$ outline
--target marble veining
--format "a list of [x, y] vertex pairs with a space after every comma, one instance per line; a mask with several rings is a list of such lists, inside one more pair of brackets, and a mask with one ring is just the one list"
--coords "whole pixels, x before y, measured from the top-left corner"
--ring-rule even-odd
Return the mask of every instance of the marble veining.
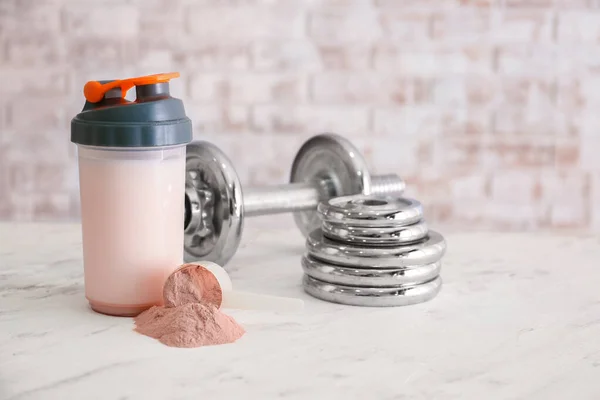
[[438, 297], [427, 303], [408, 307], [378, 309], [343, 306], [315, 300], [302, 292], [300, 259], [304, 240], [287, 219], [279, 223], [249, 223], [241, 249], [228, 266], [237, 288], [278, 295], [297, 296], [307, 301], [304, 313], [296, 314], [227, 310], [247, 329], [247, 334], [235, 344], [194, 349], [172, 349], [132, 331], [132, 319], [103, 316], [90, 311], [84, 298], [80, 230], [76, 224], [0, 224], [0, 400], [50, 399], [223, 399], [238, 398], [335, 399], [533, 399], [600, 399], [600, 267], [600, 240], [597, 236], [484, 232], [466, 233], [441, 228], [449, 243], [442, 271], [444, 286]]

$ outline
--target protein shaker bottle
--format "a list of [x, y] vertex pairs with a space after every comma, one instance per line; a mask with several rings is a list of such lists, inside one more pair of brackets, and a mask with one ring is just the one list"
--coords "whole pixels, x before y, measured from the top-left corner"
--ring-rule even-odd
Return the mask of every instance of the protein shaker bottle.
[[[93, 310], [109, 315], [134, 316], [154, 305], [161, 305], [163, 284], [170, 273], [183, 263], [185, 167], [186, 144], [192, 140], [192, 123], [186, 115], [182, 100], [169, 96], [169, 79], [179, 77], [179, 73], [168, 73], [121, 80], [85, 83], [84, 92], [86, 102], [82, 111], [73, 118], [71, 124], [71, 141], [77, 144], [81, 204], [85, 294]], [[136, 101], [125, 100], [126, 91], [135, 87]]]

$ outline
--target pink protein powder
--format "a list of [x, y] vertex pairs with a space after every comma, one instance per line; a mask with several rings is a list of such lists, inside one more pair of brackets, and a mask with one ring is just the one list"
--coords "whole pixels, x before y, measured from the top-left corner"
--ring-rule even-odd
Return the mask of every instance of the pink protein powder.
[[174, 347], [194, 347], [232, 343], [244, 335], [245, 331], [233, 318], [222, 313], [218, 308], [221, 302], [222, 296], [220, 287], [213, 275], [205, 270], [202, 266], [194, 264], [186, 264], [171, 274], [165, 283], [163, 293], [165, 307], [155, 306], [135, 317], [136, 331], [140, 333], [159, 340], [163, 344]]

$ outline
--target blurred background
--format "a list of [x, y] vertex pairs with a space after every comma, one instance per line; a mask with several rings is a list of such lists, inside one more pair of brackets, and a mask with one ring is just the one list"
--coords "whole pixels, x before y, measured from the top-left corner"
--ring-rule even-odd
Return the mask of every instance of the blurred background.
[[78, 176], [75, 146], [69, 141], [70, 120], [84, 105], [82, 89], [87, 80], [116, 79], [151, 73], [178, 71], [182, 76], [171, 83], [172, 95], [182, 98], [195, 127], [194, 137], [213, 141], [231, 157], [245, 185], [287, 182], [293, 156], [303, 141], [316, 133], [331, 131], [346, 136], [364, 152], [374, 172], [396, 172], [408, 181], [408, 195], [421, 199], [431, 224], [453, 224], [469, 230], [487, 228], [513, 230], [570, 229], [600, 232], [600, 0], [193, 0], [81, 1], [59, 0], [0, 0], [0, 219], [22, 221], [75, 220], [79, 218]]

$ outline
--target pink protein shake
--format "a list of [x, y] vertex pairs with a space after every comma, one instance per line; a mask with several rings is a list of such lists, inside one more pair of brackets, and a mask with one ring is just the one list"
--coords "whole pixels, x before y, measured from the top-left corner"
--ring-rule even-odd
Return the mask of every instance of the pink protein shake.
[[[153, 76], [106, 82], [88, 82], [84, 90], [87, 100], [83, 110], [71, 122], [71, 141], [78, 145], [79, 175], [82, 221], [85, 294], [93, 310], [110, 315], [133, 316], [153, 306], [162, 304], [162, 288], [167, 277], [183, 260], [184, 202], [186, 144], [192, 140], [191, 121], [186, 117], [182, 101], [170, 96], [168, 80], [179, 74], [163, 74]], [[136, 101], [128, 101], [123, 98], [126, 90], [136, 85]], [[98, 93], [103, 95], [98, 101]]]

